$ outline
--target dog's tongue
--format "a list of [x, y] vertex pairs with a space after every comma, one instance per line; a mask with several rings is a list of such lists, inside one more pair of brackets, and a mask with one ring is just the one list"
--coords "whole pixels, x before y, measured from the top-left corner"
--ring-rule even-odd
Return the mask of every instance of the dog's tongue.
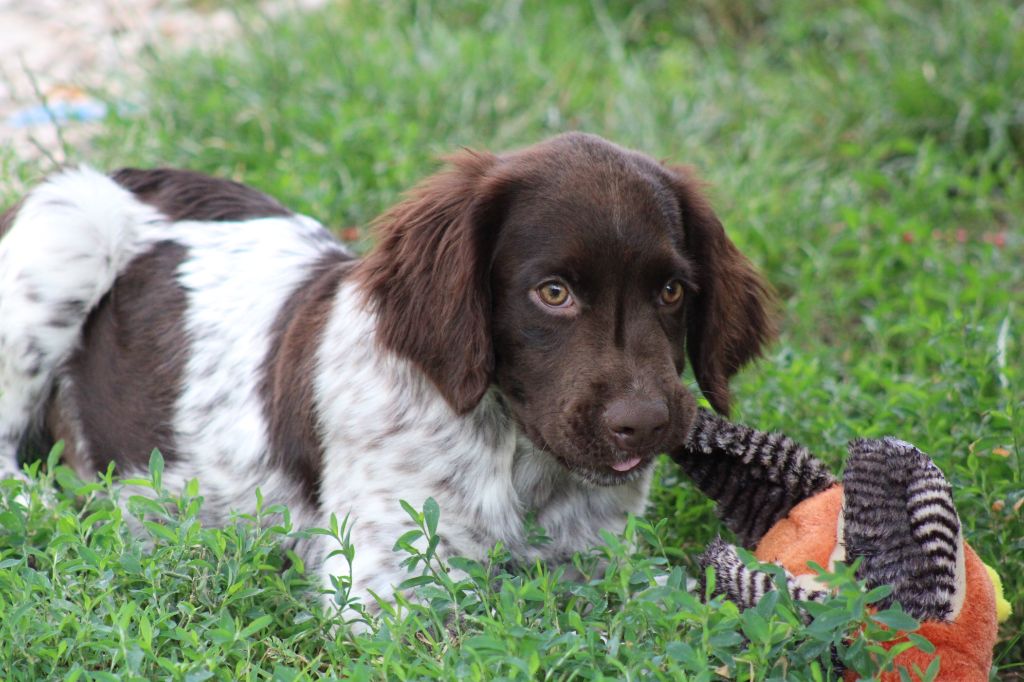
[[634, 457], [625, 461], [616, 463], [611, 465], [613, 469], [619, 472], [628, 472], [639, 464], [642, 458], [638, 457]]

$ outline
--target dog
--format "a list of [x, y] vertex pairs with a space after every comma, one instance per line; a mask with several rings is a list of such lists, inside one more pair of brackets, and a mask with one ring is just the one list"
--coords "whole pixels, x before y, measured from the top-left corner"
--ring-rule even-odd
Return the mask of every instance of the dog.
[[[32, 191], [0, 219], [0, 456], [4, 476], [19, 476], [18, 453], [65, 441], [64, 459], [84, 476], [114, 463], [122, 477], [143, 474], [153, 447], [165, 457], [164, 482], [173, 490], [198, 477], [206, 521], [223, 523], [231, 510], [253, 511], [257, 486], [267, 504], [286, 504], [297, 526], [327, 526], [332, 513], [348, 518], [356, 555], [350, 564], [323, 535], [300, 547], [307, 564], [317, 567], [329, 596], [332, 576], [351, 574], [351, 594], [374, 607], [370, 594], [389, 595], [407, 575], [392, 547], [410, 523], [400, 499], [418, 507], [432, 496], [441, 508], [439, 555], [481, 558], [499, 541], [516, 560], [559, 562], [600, 543], [600, 531], [621, 532], [628, 515], [644, 512], [655, 456], [682, 446], [696, 417], [696, 398], [680, 380], [688, 357], [697, 384], [713, 408], [728, 412], [730, 378], [773, 337], [769, 287], [730, 240], [689, 168], [670, 166], [587, 133], [570, 133], [501, 155], [463, 150], [376, 221], [375, 247], [363, 258], [354, 257], [321, 224], [244, 185], [183, 170], [122, 170], [108, 176], [87, 168], [62, 170]], [[531, 514], [549, 538], [539, 546], [529, 541], [523, 524]]]

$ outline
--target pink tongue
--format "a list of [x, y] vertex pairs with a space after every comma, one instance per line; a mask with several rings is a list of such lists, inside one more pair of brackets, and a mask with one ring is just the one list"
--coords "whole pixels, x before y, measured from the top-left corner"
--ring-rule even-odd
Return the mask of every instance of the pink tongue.
[[622, 462], [615, 463], [611, 465], [613, 469], [619, 472], [628, 472], [639, 464], [642, 459], [639, 457], [634, 457], [630, 459]]

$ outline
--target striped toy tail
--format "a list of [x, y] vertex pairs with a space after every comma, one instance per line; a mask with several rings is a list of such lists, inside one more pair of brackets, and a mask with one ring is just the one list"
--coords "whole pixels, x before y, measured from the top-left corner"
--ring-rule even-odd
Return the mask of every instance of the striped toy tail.
[[[772, 575], [764, 571], [748, 568], [739, 556], [735, 548], [719, 537], [715, 539], [698, 559], [698, 563], [705, 569], [712, 567], [715, 572], [715, 582], [712, 595], [723, 595], [742, 609], [754, 607], [766, 593], [777, 588]], [[787, 590], [794, 600], [823, 602], [829, 594], [825, 586], [818, 584], [809, 576], [796, 576], [784, 570]]]
[[765, 533], [802, 501], [834, 485], [835, 479], [822, 462], [801, 444], [782, 434], [760, 431], [731, 422], [702, 408], [698, 414], [686, 446], [670, 454], [704, 494], [716, 501], [716, 512], [745, 548], [753, 548]]
[[953, 502], [951, 487], [937, 466], [919, 449], [894, 437], [874, 440], [861, 439], [851, 443], [844, 478], [844, 538], [848, 562], [862, 556], [858, 577], [871, 586], [891, 584], [894, 592], [877, 606], [884, 609], [897, 600], [908, 614], [923, 620], [950, 621], [956, 618], [964, 599], [964, 548], [960, 521]]

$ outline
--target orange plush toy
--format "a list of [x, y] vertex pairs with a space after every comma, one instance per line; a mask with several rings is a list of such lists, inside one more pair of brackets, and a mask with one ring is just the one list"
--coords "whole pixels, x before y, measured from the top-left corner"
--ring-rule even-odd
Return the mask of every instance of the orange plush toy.
[[[841, 485], [808, 450], [783, 435], [758, 432], [702, 411], [687, 446], [672, 456], [701, 489], [717, 502], [717, 511], [745, 548], [753, 548], [758, 561], [780, 563], [787, 571], [787, 587], [796, 599], [821, 601], [828, 595], [827, 588], [816, 580], [810, 561], [826, 568], [861, 557], [857, 576], [869, 586], [892, 585], [893, 592], [875, 606], [882, 610], [896, 601], [922, 624], [918, 632], [936, 645], [932, 655], [913, 648], [897, 656], [895, 670], [882, 676], [886, 682], [900, 680], [900, 667], [913, 676], [914, 669], [926, 670], [934, 657], [940, 658], [938, 680], [964, 682], [988, 680], [997, 629], [997, 615], [1008, 616], [1009, 606], [997, 592], [998, 581], [963, 539], [949, 484], [937, 467], [918, 448], [894, 438], [852, 441]], [[716, 568], [716, 590], [745, 609], [756, 604], [765, 592], [775, 587], [770, 574], [747, 568], [731, 546], [719, 539], [701, 557], [702, 564]]]

